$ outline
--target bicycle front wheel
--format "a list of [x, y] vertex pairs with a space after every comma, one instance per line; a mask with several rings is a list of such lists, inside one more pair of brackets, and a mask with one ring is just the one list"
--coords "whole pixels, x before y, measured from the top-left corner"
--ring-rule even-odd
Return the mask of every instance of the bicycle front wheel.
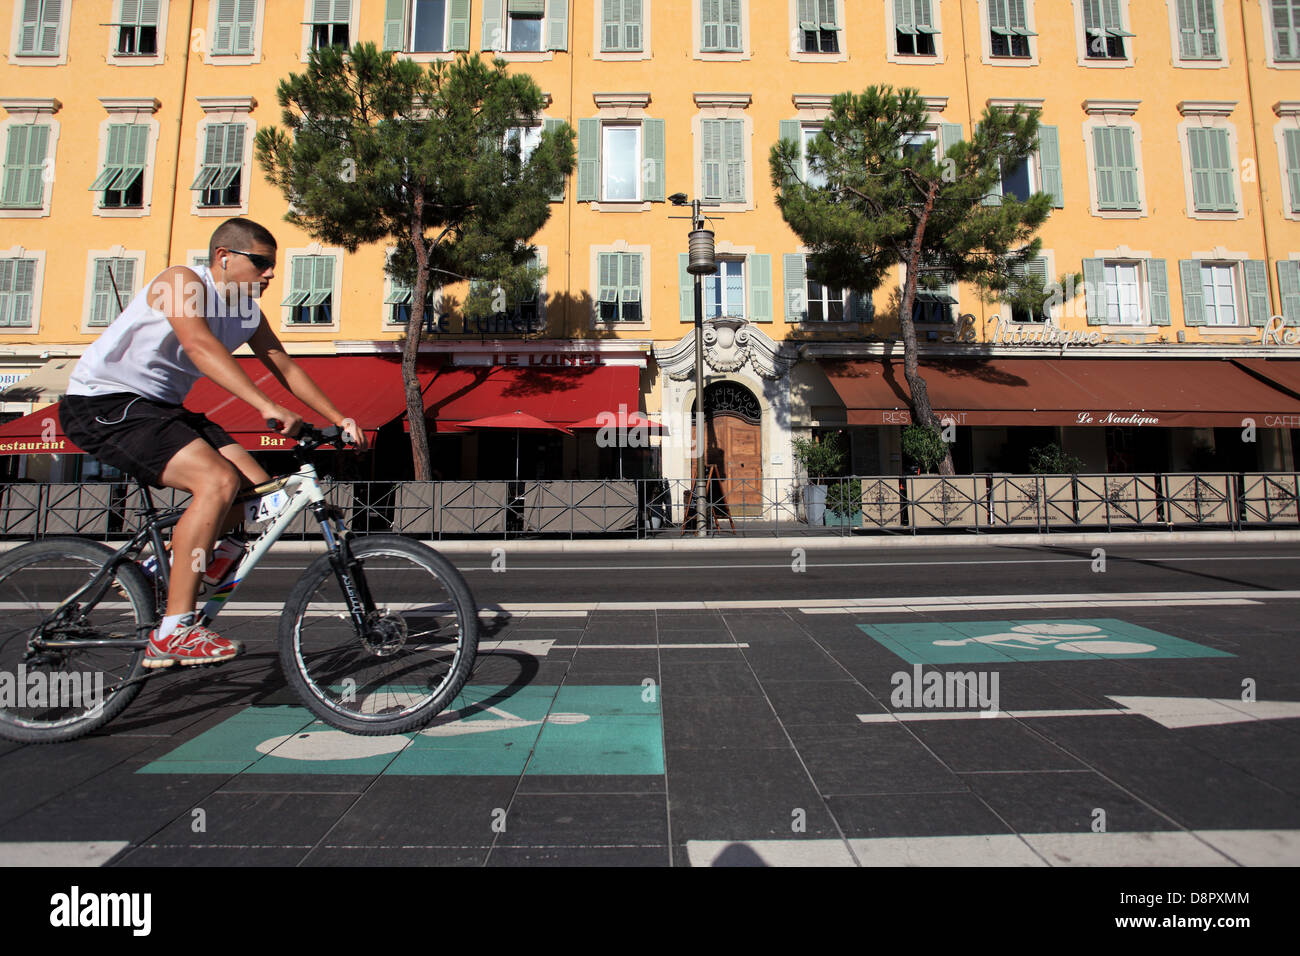
[[312, 712], [326, 722], [345, 731], [367, 735], [396, 734], [421, 728], [449, 705], [470, 675], [477, 648], [477, 607], [464, 580], [451, 563], [427, 546], [397, 535], [368, 535], [352, 541], [350, 550], [359, 563], [353, 574], [363, 578], [375, 607], [359, 635], [328, 554], [320, 557], [307, 569], [289, 597], [279, 625], [280, 656], [285, 678]]
[[107, 546], [77, 538], [53, 538], [22, 546], [0, 559], [0, 737], [26, 743], [48, 743], [76, 739], [116, 717], [139, 692], [146, 670], [143, 666], [147, 630], [154, 618], [153, 593], [143, 574], [133, 563], [120, 564], [101, 596], [82, 595], [56, 618], [55, 613], [67, 599], [82, 590], [115, 553]]

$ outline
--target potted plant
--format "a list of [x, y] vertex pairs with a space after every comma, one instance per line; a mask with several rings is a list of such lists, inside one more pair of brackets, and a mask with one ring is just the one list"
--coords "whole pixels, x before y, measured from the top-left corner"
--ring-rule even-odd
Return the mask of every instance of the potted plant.
[[823, 481], [827, 477], [838, 472], [844, 467], [845, 455], [839, 433], [823, 435], [822, 440], [799, 438], [793, 440], [794, 458], [807, 474], [808, 483], [802, 486], [802, 494], [805, 505], [805, 520], [810, 524], [821, 524], [825, 507], [827, 489]]
[[853, 478], [846, 480], [842, 479], [832, 482], [827, 488], [825, 507], [825, 525], [830, 526], [859, 526], [862, 522], [862, 488], [860, 479]]
[[936, 429], [916, 424], [903, 426], [901, 437], [901, 449], [905, 458], [909, 460], [923, 473], [931, 473], [946, 456], [946, 447], [940, 432]]

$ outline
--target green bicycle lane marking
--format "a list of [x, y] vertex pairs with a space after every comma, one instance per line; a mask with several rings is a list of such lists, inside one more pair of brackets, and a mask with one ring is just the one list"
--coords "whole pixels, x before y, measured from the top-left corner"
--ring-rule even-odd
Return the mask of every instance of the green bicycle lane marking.
[[291, 706], [249, 707], [137, 771], [141, 773], [471, 775], [647, 775], [664, 773], [662, 717], [658, 689], [650, 702], [643, 699], [643, 686], [532, 686], [511, 688], [472, 684], [458, 695], [451, 708], [418, 733], [378, 737], [347, 734], [316, 720], [306, 709]]
[[1109, 659], [1171, 659], [1226, 658], [1234, 655], [1118, 619], [1041, 620], [1037, 621], [986, 621], [858, 624], [859, 629], [886, 648], [911, 664], [995, 663], [1034, 661], [1071, 661]]

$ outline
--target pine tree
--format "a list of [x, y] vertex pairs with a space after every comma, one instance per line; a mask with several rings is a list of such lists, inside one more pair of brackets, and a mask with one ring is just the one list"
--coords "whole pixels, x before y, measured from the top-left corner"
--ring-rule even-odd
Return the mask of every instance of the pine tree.
[[368, 43], [346, 50], [334, 46], [312, 51], [306, 71], [281, 81], [278, 90], [284, 128], [263, 128], [256, 137], [257, 156], [269, 179], [292, 204], [286, 219], [322, 242], [354, 251], [364, 244], [387, 241], [397, 244], [387, 268], [390, 276], [412, 288], [411, 310], [403, 347], [402, 370], [416, 479], [429, 479], [430, 456], [416, 362], [427, 296], [439, 287], [473, 277], [513, 290], [537, 278], [528, 241], [549, 218], [551, 196], [561, 191], [574, 162], [573, 131], [566, 123], [545, 131], [526, 163], [506, 139], [508, 129], [538, 125], [544, 95], [529, 75], [506, 72], [506, 63], [464, 55], [425, 67]]
[[[916, 334], [912, 316], [919, 276], [944, 274], [953, 281], [973, 283], [997, 294], [1016, 284], [1011, 270], [1037, 256], [1042, 242], [1033, 235], [1051, 210], [1051, 195], [1038, 192], [1022, 202], [1012, 195], [995, 199], [1003, 169], [1013, 169], [1033, 152], [1037, 144], [1037, 113], [1018, 106], [1012, 111], [988, 109], [968, 139], [953, 144], [945, 151], [910, 145], [923, 141], [931, 124], [925, 103], [915, 90], [872, 85], [862, 94], [844, 93], [833, 98], [830, 116], [807, 149], [809, 171], [824, 182], [814, 186], [805, 181], [800, 144], [785, 139], [771, 150], [770, 167], [779, 206], [786, 221], [809, 250], [809, 276], [826, 285], [870, 295], [898, 263], [906, 264], [906, 275], [898, 317], [904, 345], [904, 370], [914, 422], [932, 429], [939, 428], [918, 363]], [[940, 468], [942, 474], [953, 474], [950, 447]]]

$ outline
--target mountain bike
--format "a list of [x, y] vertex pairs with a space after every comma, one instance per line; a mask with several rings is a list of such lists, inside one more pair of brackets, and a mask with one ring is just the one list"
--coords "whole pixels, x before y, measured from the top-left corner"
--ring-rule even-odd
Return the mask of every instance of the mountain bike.
[[[228, 575], [208, 594], [197, 620], [210, 625], [297, 516], [310, 510], [319, 523], [327, 551], [308, 566], [285, 600], [277, 635], [280, 665], [287, 682], [311, 713], [339, 729], [362, 735], [396, 734], [420, 729], [450, 704], [469, 677], [478, 647], [477, 608], [466, 582], [452, 564], [427, 545], [396, 534], [350, 534], [339, 510], [328, 503], [308, 453], [326, 444], [344, 448], [338, 429], [318, 430], [304, 423], [293, 449], [297, 470], [242, 493], [238, 498], [254, 527], [266, 524]], [[51, 537], [18, 547], [0, 559], [0, 737], [31, 743], [67, 741], [88, 733], [118, 716], [149, 680], [170, 672], [228, 666], [228, 662], [148, 670], [143, 663], [147, 643], [165, 608], [170, 566], [163, 533], [179, 522], [183, 508], [156, 511], [147, 483], [138, 480], [141, 522], [130, 541], [115, 551], [103, 543], [76, 537]], [[147, 550], [156, 558], [152, 582], [138, 562]]]

